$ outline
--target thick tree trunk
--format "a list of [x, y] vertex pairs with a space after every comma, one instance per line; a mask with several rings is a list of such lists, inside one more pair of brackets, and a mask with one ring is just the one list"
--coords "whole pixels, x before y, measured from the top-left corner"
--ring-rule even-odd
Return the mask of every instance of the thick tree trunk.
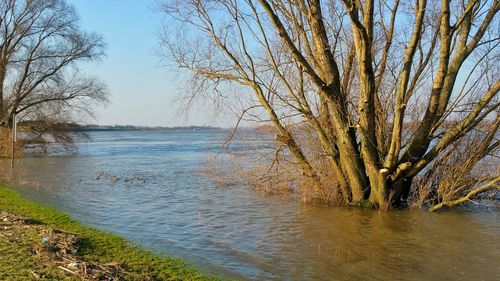
[[[337, 121], [334, 124], [338, 133], [339, 132], [337, 144], [339, 149], [340, 163], [342, 168], [347, 176], [352, 194], [352, 201], [355, 203], [359, 203], [366, 199], [369, 192], [370, 185], [366, 176], [366, 174], [355, 139], [355, 134], [352, 127], [350, 127], [342, 122]], [[341, 118], [341, 116], [337, 116], [337, 120]]]
[[339, 70], [332, 53], [323, 19], [320, 1], [315, 0], [309, 3], [310, 13], [308, 16], [308, 20], [311, 27], [311, 34], [313, 39], [315, 59], [319, 69], [317, 70], [320, 77], [326, 84], [317, 85], [320, 92], [320, 99], [327, 104], [332, 117], [332, 126], [337, 138], [337, 146], [339, 151], [340, 163], [344, 173], [348, 179], [351, 191], [351, 200], [356, 203], [362, 202], [365, 198], [369, 189], [369, 185], [356, 141], [356, 135], [346, 116], [348, 116], [346, 98], [341, 86]]
[[404, 206], [407, 202], [410, 194], [412, 182], [413, 182], [413, 178], [411, 177], [407, 177], [409, 178], [404, 178], [394, 183], [390, 186], [390, 200], [389, 202], [393, 207], [397, 207]]

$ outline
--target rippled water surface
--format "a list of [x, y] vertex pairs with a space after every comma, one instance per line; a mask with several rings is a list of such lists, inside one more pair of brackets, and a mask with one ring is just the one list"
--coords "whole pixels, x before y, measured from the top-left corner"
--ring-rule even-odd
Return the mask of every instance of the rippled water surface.
[[[282, 199], [261, 197], [245, 186], [222, 187], [201, 172], [206, 167], [208, 159], [217, 153], [227, 132], [215, 130], [184, 131], [160, 132], [93, 132], [91, 141], [80, 145], [79, 154], [23, 159], [17, 161], [17, 189], [29, 198], [55, 206], [85, 224], [119, 234], [147, 248], [182, 258], [204, 270], [242, 279], [263, 280], [496, 280], [500, 274], [500, 217], [497, 211], [488, 210], [441, 212], [433, 214], [416, 210], [385, 213], [369, 210], [304, 206]], [[235, 149], [243, 144], [235, 143]]]

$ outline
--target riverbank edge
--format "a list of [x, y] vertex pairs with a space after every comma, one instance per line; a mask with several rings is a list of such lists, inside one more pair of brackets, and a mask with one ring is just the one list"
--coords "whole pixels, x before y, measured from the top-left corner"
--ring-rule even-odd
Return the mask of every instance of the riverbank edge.
[[[39, 204], [24, 198], [17, 192], [4, 186], [0, 186], [0, 210], [9, 213], [35, 221], [49, 228], [58, 230], [73, 234], [81, 241], [78, 253], [83, 259], [104, 264], [118, 264], [126, 270], [136, 276], [141, 276], [141, 280], [221, 280], [214, 275], [205, 275], [180, 259], [154, 254], [135, 245], [123, 237], [90, 227], [84, 226], [80, 223], [72, 219], [66, 214], [53, 208]], [[0, 252], [7, 256], [11, 253], [4, 251], [0, 247]], [[10, 257], [10, 260], [20, 259], [15, 252], [16, 257]], [[9, 276], [9, 279], [17, 279], [21, 276]], [[2, 269], [2, 263], [0, 263], [0, 271], [9, 272]], [[140, 280], [134, 277], [124, 280]], [[30, 247], [27, 245], [15, 245], [21, 247]], [[5, 255], [3, 259], [9, 259]]]

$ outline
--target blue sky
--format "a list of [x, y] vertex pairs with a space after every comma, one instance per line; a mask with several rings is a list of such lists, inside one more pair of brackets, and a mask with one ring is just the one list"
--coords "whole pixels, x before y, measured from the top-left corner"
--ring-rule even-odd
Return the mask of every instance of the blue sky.
[[182, 80], [171, 70], [160, 66], [160, 60], [153, 51], [158, 47], [157, 33], [160, 28], [162, 20], [162, 15], [154, 11], [154, 0], [68, 0], [76, 9], [81, 19], [81, 25], [84, 30], [97, 32], [103, 35], [107, 45], [107, 55], [102, 61], [82, 66], [83, 70], [89, 74], [97, 76], [107, 84], [111, 94], [111, 103], [105, 108], [97, 110], [97, 120], [89, 122], [108, 125], [119, 124], [126, 124], [156, 126], [211, 125], [230, 126], [229, 117], [215, 119], [209, 108], [205, 110], [200, 106], [186, 114], [181, 114], [182, 106], [178, 100], [182, 94]]

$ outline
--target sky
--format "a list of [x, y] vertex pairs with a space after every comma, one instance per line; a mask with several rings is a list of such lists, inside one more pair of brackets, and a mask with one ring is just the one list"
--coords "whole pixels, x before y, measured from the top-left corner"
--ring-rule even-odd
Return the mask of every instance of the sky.
[[182, 95], [183, 82], [171, 67], [167, 68], [163, 66], [155, 52], [159, 45], [157, 35], [162, 23], [162, 15], [154, 10], [154, 0], [67, 0], [76, 8], [81, 20], [81, 26], [83, 30], [101, 34], [107, 44], [107, 56], [97, 63], [83, 65], [82, 70], [90, 75], [97, 76], [106, 83], [111, 94], [110, 104], [97, 110], [96, 119], [86, 122], [104, 125], [177, 126], [200, 125], [230, 127], [232, 118], [228, 116], [220, 116], [216, 118], [211, 110], [199, 105], [185, 114], [179, 99]]

